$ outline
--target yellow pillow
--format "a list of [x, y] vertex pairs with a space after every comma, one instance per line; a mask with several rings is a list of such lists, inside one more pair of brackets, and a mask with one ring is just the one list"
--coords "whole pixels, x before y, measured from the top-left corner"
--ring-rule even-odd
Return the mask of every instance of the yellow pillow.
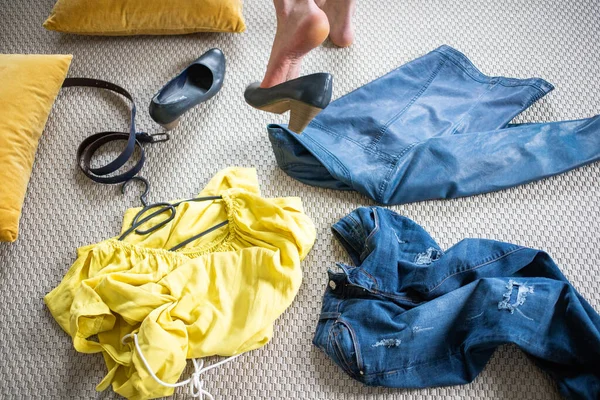
[[58, 0], [44, 25], [45, 29], [63, 32], [90, 35], [160, 35], [183, 34], [198, 32], [243, 32], [245, 28], [242, 12], [242, 0]]
[[71, 55], [0, 55], [0, 241], [13, 241], [17, 239], [20, 215], [38, 143], [52, 106], [66, 76], [72, 57]]

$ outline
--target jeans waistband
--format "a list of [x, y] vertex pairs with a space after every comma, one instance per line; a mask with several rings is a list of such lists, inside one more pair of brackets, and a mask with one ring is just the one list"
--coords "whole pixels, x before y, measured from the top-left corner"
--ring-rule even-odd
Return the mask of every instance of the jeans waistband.
[[[368, 281], [358, 283], [353, 281], [349, 276], [349, 271], [344, 268], [344, 272], [335, 272], [331, 270], [328, 271], [328, 285], [326, 293], [326, 296], [330, 294], [339, 298], [355, 298], [371, 294], [375, 294], [371, 288], [372, 282]], [[346, 268], [341, 263], [337, 265]]]
[[523, 79], [503, 77], [495, 77], [489, 76], [483, 73], [461, 52], [447, 45], [443, 45], [433, 51], [443, 54], [466, 72], [474, 79], [483, 82], [487, 82], [492, 84], [497, 83], [507, 86], [522, 86], [527, 85], [535, 87], [542, 92], [542, 95], [554, 90], [554, 86], [542, 78], [533, 78]]

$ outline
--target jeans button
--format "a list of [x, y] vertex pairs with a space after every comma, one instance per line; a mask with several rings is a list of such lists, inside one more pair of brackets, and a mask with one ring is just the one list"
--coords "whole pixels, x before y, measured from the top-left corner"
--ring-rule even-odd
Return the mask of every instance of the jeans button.
[[335, 282], [332, 280], [330, 280], [329, 283], [329, 287], [333, 290], [335, 290], [337, 286]]

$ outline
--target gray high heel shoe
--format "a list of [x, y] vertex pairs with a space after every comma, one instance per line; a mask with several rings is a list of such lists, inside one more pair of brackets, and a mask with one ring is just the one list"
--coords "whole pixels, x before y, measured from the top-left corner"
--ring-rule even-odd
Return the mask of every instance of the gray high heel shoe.
[[269, 88], [260, 88], [260, 82], [251, 83], [246, 89], [244, 95], [246, 102], [253, 107], [261, 110], [279, 114], [290, 111], [289, 129], [294, 132], [301, 133], [315, 116], [331, 102], [333, 77], [328, 73], [316, 73], [300, 77]]
[[225, 57], [220, 49], [214, 48], [205, 53], [169, 82], [155, 94], [150, 104], [149, 111], [153, 120], [168, 130], [174, 129], [178, 125], [181, 115], [195, 106], [213, 97], [222, 87], [225, 74]]

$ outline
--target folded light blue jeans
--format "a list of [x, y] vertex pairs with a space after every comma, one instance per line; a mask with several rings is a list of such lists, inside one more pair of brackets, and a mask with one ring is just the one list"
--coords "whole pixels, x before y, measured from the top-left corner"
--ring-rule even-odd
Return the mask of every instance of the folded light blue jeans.
[[399, 204], [430, 199], [461, 197], [503, 189], [564, 172], [600, 159], [600, 116], [580, 120], [510, 125], [512, 119], [554, 88], [551, 84], [540, 78], [524, 79], [485, 76], [460, 52], [448, 46], [443, 46], [334, 101], [314, 119], [300, 135], [288, 130], [285, 125], [268, 125], [268, 132], [278, 164], [288, 175], [307, 184], [335, 189], [355, 190], [382, 204]]
[[512, 244], [482, 239], [465, 239], [444, 252], [429, 234], [414, 222], [387, 209], [362, 207], [346, 216], [333, 226], [334, 233], [349, 253], [354, 265], [337, 264], [342, 272], [331, 271], [313, 343], [322, 350], [350, 376], [368, 385], [408, 388], [419, 388], [469, 383], [478, 375], [499, 345], [513, 342], [556, 380], [559, 391], [568, 399], [600, 399], [600, 317], [570, 284], [550, 257], [544, 252]]

